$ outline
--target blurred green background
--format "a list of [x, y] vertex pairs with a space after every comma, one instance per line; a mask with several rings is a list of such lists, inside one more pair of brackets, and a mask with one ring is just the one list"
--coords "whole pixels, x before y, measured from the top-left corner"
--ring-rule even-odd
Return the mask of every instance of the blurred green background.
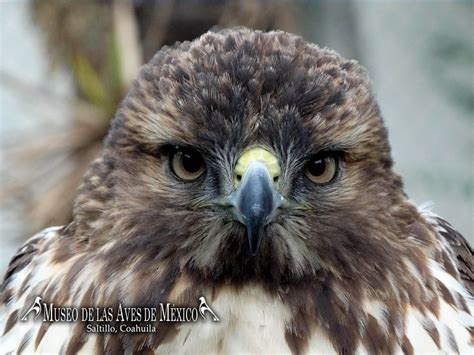
[[69, 222], [75, 190], [86, 167], [99, 151], [110, 120], [138, 70], [162, 45], [195, 38], [212, 27], [243, 25], [260, 29], [281, 29], [300, 34], [309, 41], [336, 49], [343, 57], [356, 59], [368, 69], [389, 133], [397, 170], [403, 177], [408, 194], [417, 204], [432, 201], [434, 211], [446, 218], [474, 244], [474, 114], [474, 2], [440, 2], [284, 1], [193, 1], [189, 0], [135, 1], [36, 1], [0, 1], [0, 188], [0, 271], [4, 268], [16, 249], [29, 236], [47, 226], [63, 224]]

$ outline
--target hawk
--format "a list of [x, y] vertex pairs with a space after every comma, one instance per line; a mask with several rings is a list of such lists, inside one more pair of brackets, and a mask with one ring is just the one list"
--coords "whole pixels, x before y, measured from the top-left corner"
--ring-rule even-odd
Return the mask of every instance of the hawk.
[[[92, 353], [281, 353], [308, 354], [474, 353], [473, 250], [452, 226], [425, 207], [417, 208], [404, 192], [401, 177], [395, 173], [385, 126], [365, 72], [359, 64], [283, 31], [262, 32], [238, 28], [206, 33], [198, 39], [162, 48], [143, 69], [116, 113], [100, 156], [92, 163], [78, 191], [71, 224], [45, 230], [26, 242], [10, 262], [1, 291], [1, 346], [5, 352]], [[56, 306], [84, 307], [153, 306], [164, 303], [198, 306], [202, 296], [220, 321], [156, 322], [154, 332], [88, 332], [86, 322], [64, 322], [20, 321], [37, 297]]]

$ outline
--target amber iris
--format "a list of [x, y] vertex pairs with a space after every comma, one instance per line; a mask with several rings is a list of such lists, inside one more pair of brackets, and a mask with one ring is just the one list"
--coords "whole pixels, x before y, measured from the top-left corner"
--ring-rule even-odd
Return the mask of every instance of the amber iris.
[[305, 175], [313, 182], [319, 184], [323, 184], [328, 182], [332, 180], [336, 174], [337, 168], [337, 164], [336, 160], [333, 156], [327, 155], [315, 155], [307, 164], [305, 170]]
[[188, 181], [195, 180], [203, 174], [205, 170], [205, 166], [204, 161], [200, 153], [195, 150], [187, 148], [183, 148], [175, 150], [171, 156], [171, 167], [176, 176], [184, 180]]

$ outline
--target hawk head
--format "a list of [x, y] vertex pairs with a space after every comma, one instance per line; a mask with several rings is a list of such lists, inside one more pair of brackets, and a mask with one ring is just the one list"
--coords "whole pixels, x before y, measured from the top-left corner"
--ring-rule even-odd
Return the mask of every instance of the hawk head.
[[[243, 28], [206, 34], [196, 40], [161, 49], [143, 69], [115, 116], [101, 156], [94, 162], [85, 177], [75, 204], [74, 219], [69, 226], [44, 232], [32, 238], [11, 261], [1, 299], [14, 299], [4, 332], [14, 335], [20, 353], [31, 338], [39, 345], [50, 324], [44, 323], [35, 335], [21, 324], [22, 342], [12, 329], [21, 303], [38, 295], [50, 303], [86, 307], [155, 306], [162, 303], [199, 306], [200, 313], [210, 311], [213, 321], [224, 320], [217, 328], [159, 322], [152, 333], [101, 334], [90, 338], [83, 322], [75, 324], [59, 351], [75, 354], [89, 340], [107, 353], [152, 351], [171, 352], [181, 349], [191, 352], [264, 351], [303, 353], [325, 352], [386, 354], [397, 353], [469, 352], [474, 342], [472, 294], [460, 283], [473, 287], [472, 249], [447, 222], [424, 211], [419, 212], [404, 193], [400, 177], [393, 170], [387, 133], [364, 70], [355, 62], [343, 59], [333, 51], [309, 44], [299, 37], [283, 32], [264, 33]], [[63, 328], [45, 340], [65, 338]], [[206, 300], [216, 307], [216, 316]]]
[[75, 205], [75, 219], [71, 229], [77, 239], [93, 248], [108, 244], [106, 259], [115, 264], [139, 258], [144, 269], [164, 260], [202, 281], [236, 283], [259, 281], [270, 288], [316, 278], [369, 283], [374, 289], [384, 276], [373, 272], [397, 264], [417, 213], [404, 194], [400, 177], [393, 172], [387, 133], [364, 70], [355, 61], [345, 60], [332, 50], [319, 48], [294, 35], [282, 32], [266, 33], [244, 29], [236, 29], [206, 34], [194, 41], [163, 48], [144, 67], [113, 121], [102, 155], [93, 165], [86, 176]]

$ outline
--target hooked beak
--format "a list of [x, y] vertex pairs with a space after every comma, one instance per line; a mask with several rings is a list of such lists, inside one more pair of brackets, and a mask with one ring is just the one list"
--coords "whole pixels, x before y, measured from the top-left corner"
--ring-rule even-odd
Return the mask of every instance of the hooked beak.
[[246, 226], [250, 250], [254, 257], [257, 253], [260, 245], [264, 227], [273, 220], [276, 215], [278, 208], [282, 205], [284, 198], [275, 190], [273, 180], [267, 167], [262, 161], [254, 161], [249, 164], [240, 184], [235, 192], [230, 195], [228, 200], [233, 207], [233, 214], [235, 219]]

